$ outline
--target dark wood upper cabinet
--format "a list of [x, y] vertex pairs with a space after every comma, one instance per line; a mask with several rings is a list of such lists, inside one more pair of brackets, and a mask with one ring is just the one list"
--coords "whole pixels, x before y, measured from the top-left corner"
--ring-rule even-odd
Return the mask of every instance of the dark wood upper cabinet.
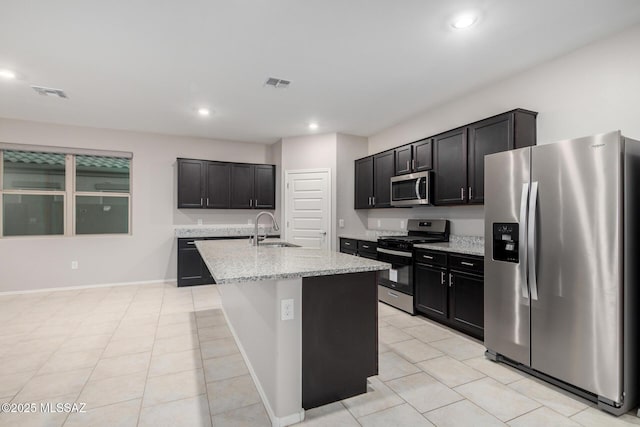
[[494, 117], [469, 125], [468, 137], [469, 155], [468, 161], [469, 179], [468, 185], [469, 203], [484, 204], [484, 157], [490, 154], [535, 145], [536, 140], [535, 117], [534, 113], [522, 110], [516, 111]]
[[275, 165], [247, 164], [188, 159], [178, 159], [178, 208], [247, 209], [275, 209]]
[[434, 137], [434, 168], [436, 172], [434, 203], [438, 205], [467, 204], [484, 204], [484, 156], [500, 152], [535, 145], [536, 141], [536, 112], [518, 109], [480, 121], [452, 131]]
[[417, 142], [413, 143], [413, 155], [412, 172], [418, 172], [431, 170], [433, 168], [432, 149], [432, 138], [428, 138]]
[[390, 179], [394, 176], [395, 158], [395, 152], [392, 150], [373, 156], [374, 162], [374, 196], [373, 203], [374, 207], [391, 207], [391, 194]]
[[395, 149], [395, 175], [400, 175], [407, 174], [411, 173], [412, 169], [411, 165], [413, 160], [413, 145], [406, 145]]
[[206, 191], [205, 206], [208, 208], [217, 208], [221, 209], [230, 207], [230, 164], [221, 162], [206, 162]]
[[275, 166], [271, 165], [255, 165], [254, 180], [254, 207], [262, 209], [275, 209], [275, 182], [276, 178], [275, 171]]
[[200, 208], [204, 207], [204, 203], [205, 165], [206, 162], [199, 160], [178, 160], [178, 208]]
[[252, 164], [231, 164], [231, 209], [245, 209], [254, 207], [254, 188], [255, 170]]
[[369, 156], [355, 161], [355, 182], [354, 209], [365, 209], [373, 207], [373, 157]]
[[395, 149], [395, 175], [409, 174], [415, 172], [426, 171], [432, 169], [432, 142], [431, 137], [408, 145], [403, 146]]
[[439, 205], [461, 204], [466, 202], [467, 170], [466, 166], [467, 150], [467, 128], [463, 127], [438, 135], [433, 138], [434, 150], [434, 167], [435, 171], [434, 198], [434, 204]]

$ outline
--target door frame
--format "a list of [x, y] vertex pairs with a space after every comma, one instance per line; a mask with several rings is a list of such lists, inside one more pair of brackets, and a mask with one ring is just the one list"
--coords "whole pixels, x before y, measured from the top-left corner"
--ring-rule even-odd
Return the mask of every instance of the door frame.
[[332, 172], [331, 168], [313, 168], [311, 169], [305, 169], [285, 170], [284, 173], [283, 194], [284, 200], [283, 229], [284, 230], [283, 237], [287, 242], [289, 238], [289, 233], [287, 225], [291, 215], [288, 189], [291, 176], [293, 175], [311, 173], [326, 173], [327, 179], [327, 209], [328, 219], [326, 239], [328, 243], [327, 248], [329, 250], [333, 250], [333, 203], [332, 180], [331, 178]]

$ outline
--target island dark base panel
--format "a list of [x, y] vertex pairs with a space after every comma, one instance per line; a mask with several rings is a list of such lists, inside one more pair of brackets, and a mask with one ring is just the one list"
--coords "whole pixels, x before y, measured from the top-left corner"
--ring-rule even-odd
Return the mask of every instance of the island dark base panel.
[[339, 275], [308, 277], [302, 279], [302, 408], [309, 409], [367, 392], [367, 378], [378, 374], [378, 341], [377, 288], [378, 272], [365, 272]]

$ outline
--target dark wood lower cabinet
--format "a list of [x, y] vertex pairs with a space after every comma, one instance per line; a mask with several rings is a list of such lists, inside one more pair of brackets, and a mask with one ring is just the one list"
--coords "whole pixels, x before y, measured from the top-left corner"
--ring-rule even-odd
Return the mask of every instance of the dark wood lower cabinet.
[[309, 409], [367, 392], [367, 378], [378, 374], [377, 281], [378, 272], [365, 272], [338, 275], [307, 277], [302, 279], [302, 408]]
[[[416, 262], [414, 266], [415, 300], [416, 311], [434, 320], [459, 330], [479, 339], [484, 339], [484, 292], [483, 257], [452, 254], [437, 251], [431, 252], [418, 251], [416, 255]], [[446, 259], [442, 266], [423, 264], [418, 256], [426, 252], [435, 259]]]
[[484, 283], [483, 276], [469, 273], [460, 272], [452, 270], [449, 274], [451, 285], [449, 295], [449, 302], [450, 320], [460, 329], [465, 331], [474, 336], [482, 337], [484, 332], [483, 328], [484, 322], [484, 309], [483, 305], [484, 297]]
[[[210, 237], [188, 238], [178, 238], [177, 261], [177, 287], [212, 284], [216, 283], [196, 247], [195, 242], [200, 240], [243, 239], [249, 240], [249, 236], [235, 236], [233, 237]], [[274, 239], [281, 236], [273, 235]], [[249, 242], [247, 246], [249, 249]]]
[[209, 271], [201, 257], [195, 245], [195, 240], [205, 240], [207, 239], [179, 238], [178, 243], [177, 283], [178, 287], [198, 285], [211, 284], [215, 283]]
[[415, 288], [415, 304], [418, 311], [429, 314], [434, 317], [443, 320], [447, 320], [448, 312], [447, 296], [448, 298], [447, 284], [442, 282], [446, 277], [446, 268], [437, 267], [418, 263], [415, 263], [414, 280], [417, 285]]

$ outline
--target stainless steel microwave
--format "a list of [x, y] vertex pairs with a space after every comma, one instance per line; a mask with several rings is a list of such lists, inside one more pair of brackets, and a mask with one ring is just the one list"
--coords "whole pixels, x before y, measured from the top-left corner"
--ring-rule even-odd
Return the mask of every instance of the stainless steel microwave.
[[392, 177], [391, 180], [391, 206], [430, 205], [431, 181], [432, 173], [427, 171]]

